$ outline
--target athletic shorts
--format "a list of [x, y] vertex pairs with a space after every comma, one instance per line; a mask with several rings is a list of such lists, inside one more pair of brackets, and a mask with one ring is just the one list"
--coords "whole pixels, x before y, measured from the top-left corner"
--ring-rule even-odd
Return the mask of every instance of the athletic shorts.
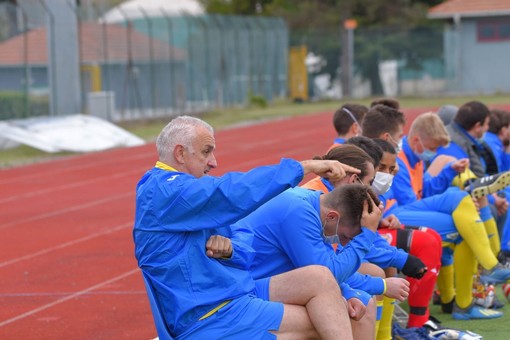
[[284, 312], [284, 304], [277, 302], [266, 301], [252, 295], [247, 295], [233, 300], [229, 303], [210, 316], [204, 319], [199, 321], [184, 333], [179, 335], [176, 339], [271, 339], [276, 339], [276, 336], [268, 331], [279, 331]]
[[268, 277], [270, 278], [264, 278], [256, 280], [255, 281], [255, 296], [261, 299], [268, 301], [270, 300], [269, 289], [270, 279], [272, 278]]

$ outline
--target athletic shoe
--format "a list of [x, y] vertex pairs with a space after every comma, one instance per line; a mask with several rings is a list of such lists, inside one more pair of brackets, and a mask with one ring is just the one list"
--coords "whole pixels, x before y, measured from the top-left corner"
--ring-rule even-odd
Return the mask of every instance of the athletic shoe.
[[510, 268], [507, 268], [500, 263], [498, 263], [494, 268], [489, 271], [485, 270], [483, 270], [480, 276], [480, 282], [486, 284], [493, 284], [504, 283], [508, 280], [510, 279]]
[[498, 295], [494, 295], [493, 303], [492, 304], [489, 308], [492, 309], [500, 309], [504, 307], [505, 306], [505, 302], [500, 300], [497, 296]]
[[447, 314], [451, 314], [452, 313], [455, 300], [455, 298], [453, 298], [450, 302], [446, 303], [440, 302], [442, 312]]
[[392, 339], [397, 340], [431, 340], [435, 339], [428, 334], [429, 330], [423, 327], [415, 328], [417, 327], [409, 328], [403, 328], [397, 323], [393, 323], [392, 328]]
[[435, 290], [433, 294], [433, 305], [440, 305], [441, 307], [442, 312], [447, 314], [451, 314], [452, 312], [455, 299], [455, 296], [450, 302], [446, 303], [441, 302], [440, 296], [440, 292], [437, 290]]
[[497, 258], [500, 263], [507, 268], [510, 268], [510, 253], [505, 251], [500, 251], [498, 254]]
[[463, 309], [454, 304], [452, 315], [453, 319], [460, 320], [483, 319], [492, 319], [502, 317], [504, 313], [497, 311], [493, 310], [484, 308], [474, 305], [474, 304], [467, 308]]
[[467, 186], [465, 186], [465, 190], [469, 192], [475, 198], [479, 198], [491, 194], [496, 193], [501, 190], [510, 185], [510, 171], [509, 171], [482, 177], [474, 180], [467, 183]]
[[424, 328], [428, 329], [428, 333], [432, 338], [437, 339], [449, 339], [472, 340], [481, 340], [484, 338], [480, 335], [475, 333], [468, 330], [462, 330], [451, 328], [444, 327], [440, 325], [441, 322], [432, 316], [430, 316], [430, 319], [424, 324]]

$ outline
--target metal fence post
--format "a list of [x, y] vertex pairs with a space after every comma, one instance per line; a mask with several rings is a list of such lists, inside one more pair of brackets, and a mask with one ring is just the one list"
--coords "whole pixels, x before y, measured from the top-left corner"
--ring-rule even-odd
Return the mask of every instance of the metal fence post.
[[174, 111], [173, 110], [172, 105], [177, 110], [176, 99], [176, 93], [177, 89], [175, 85], [175, 71], [173, 65], [175, 56], [174, 53], [174, 46], [172, 46], [174, 41], [173, 36], [173, 30], [172, 25], [171, 18], [165, 10], [161, 8], [160, 10], [162, 13], [165, 20], [167, 24], [167, 39], [169, 51], [168, 68], [169, 66], [169, 79], [170, 83], [171, 97], [170, 112]]
[[[144, 116], [143, 111], [138, 85], [137, 75], [135, 71], [133, 63], [132, 46], [132, 24], [129, 19], [129, 18], [121, 7], [118, 7], [119, 12], [124, 18], [126, 22], [127, 26], [126, 34], [127, 52], [127, 56], [126, 73], [123, 86], [123, 95], [122, 104], [121, 115], [124, 116], [124, 112], [126, 95], [129, 96], [129, 83], [130, 81], [134, 82], [135, 89], [134, 90], [134, 97], [137, 105], [142, 117]], [[132, 116], [132, 113], [129, 114]]]
[[[105, 84], [102, 89], [104, 91], [110, 91], [112, 82], [111, 81], [111, 76], [108, 49], [108, 32], [107, 28], [108, 24], [107, 24], [106, 20], [102, 20], [101, 25], [102, 48], [104, 60], [101, 66], [101, 77], [104, 81]], [[113, 111], [112, 113], [110, 105], [106, 105], [106, 116], [109, 121], [113, 121]], [[93, 3], [92, 6], [95, 16], [98, 17], [100, 12], [98, 8], [96, 3]], [[103, 74], [106, 73], [106, 75]]]
[[[50, 66], [52, 75], [51, 76], [52, 79], [51, 84], [50, 109], [50, 115], [56, 115], [56, 108], [55, 106], [58, 101], [58, 93], [56, 84], [58, 80], [56, 78], [56, 67], [52, 58], [47, 61], [53, 65]], [[43, 9], [47, 13], [49, 20], [49, 26], [46, 31], [47, 37], [48, 40], [50, 34], [54, 37], [54, 17], [53, 15], [47, 6], [44, 0], [39, 0]], [[51, 49], [54, 50], [55, 48], [54, 43], [54, 39], [51, 39]], [[48, 80], [49, 79], [49, 75], [47, 71]], [[47, 63], [47, 70], [49, 65]], [[56, 100], [52, 100], [53, 97]]]
[[78, 5], [73, 5], [73, 3], [67, 0], [66, 3], [69, 7], [71, 11], [76, 17], [77, 22], [78, 54], [78, 63], [80, 67], [80, 72], [79, 72], [81, 92], [82, 103], [81, 111], [84, 112], [84, 110], [86, 99], [84, 83], [83, 76], [81, 68], [83, 62], [82, 53], [83, 52], [82, 47], [82, 21], [79, 13], [78, 12]]
[[25, 10], [20, 6], [16, 4], [16, 8], [20, 11], [23, 19], [23, 52], [24, 72], [23, 93], [23, 110], [22, 117], [30, 117], [30, 112], [29, 108], [30, 106], [30, 88], [31, 76], [29, 60], [29, 46], [28, 39], [27, 16]]
[[157, 102], [156, 97], [156, 92], [154, 84], [155, 80], [154, 59], [154, 50], [153, 37], [154, 39], [152, 21], [145, 11], [141, 6], [139, 9], [144, 19], [147, 23], [147, 26], [150, 39], [149, 40], [150, 76], [150, 81], [152, 112], [153, 116], [157, 116], [156, 111]]

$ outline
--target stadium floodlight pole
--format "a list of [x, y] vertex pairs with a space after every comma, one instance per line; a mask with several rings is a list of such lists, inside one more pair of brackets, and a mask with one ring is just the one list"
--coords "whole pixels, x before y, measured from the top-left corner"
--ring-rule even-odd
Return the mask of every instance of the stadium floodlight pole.
[[352, 98], [354, 90], [354, 48], [354, 31], [357, 27], [357, 21], [354, 19], [348, 19], [344, 21], [344, 28], [347, 32], [347, 60], [348, 60], [347, 64], [348, 68], [347, 72], [348, 82], [347, 95]]

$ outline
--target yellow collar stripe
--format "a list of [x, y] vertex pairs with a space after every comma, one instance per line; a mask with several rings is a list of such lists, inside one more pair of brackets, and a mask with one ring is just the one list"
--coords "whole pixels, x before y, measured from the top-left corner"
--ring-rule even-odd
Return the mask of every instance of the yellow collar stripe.
[[162, 162], [158, 161], [157, 160], [155, 167], [160, 169], [175, 172], [179, 172], [176, 169]]

